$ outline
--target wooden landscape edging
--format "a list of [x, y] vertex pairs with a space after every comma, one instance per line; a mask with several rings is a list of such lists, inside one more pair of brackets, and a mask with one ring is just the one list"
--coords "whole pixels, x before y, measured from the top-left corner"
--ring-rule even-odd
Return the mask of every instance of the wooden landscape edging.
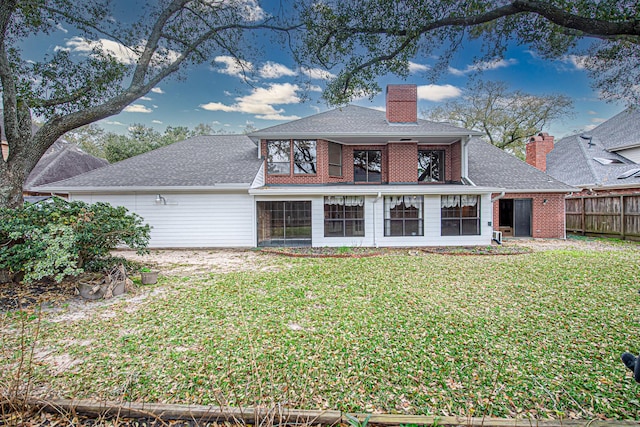
[[345, 413], [340, 411], [300, 410], [276, 406], [271, 408], [233, 407], [124, 402], [59, 399], [48, 401], [31, 401], [30, 405], [52, 413], [68, 412], [95, 417], [139, 418], [148, 418], [166, 420], [193, 420], [203, 422], [226, 421], [257, 425], [304, 424], [319, 424], [326, 425], [349, 424], [348, 416], [354, 417], [363, 422], [368, 418], [369, 425], [386, 426], [406, 425], [490, 427], [581, 427], [640, 427], [640, 421], [549, 419], [516, 419], [481, 417], [448, 417], [408, 415]]

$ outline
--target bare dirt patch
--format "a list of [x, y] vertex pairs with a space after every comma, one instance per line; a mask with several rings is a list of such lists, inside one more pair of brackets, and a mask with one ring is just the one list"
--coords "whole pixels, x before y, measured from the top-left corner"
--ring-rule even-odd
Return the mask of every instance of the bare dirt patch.
[[224, 273], [240, 271], [267, 271], [275, 269], [269, 262], [271, 257], [258, 250], [228, 249], [207, 249], [197, 250], [181, 249], [179, 250], [151, 250], [149, 254], [141, 256], [132, 251], [114, 251], [113, 255], [156, 267], [160, 270], [162, 275], [171, 276], [179, 276], [209, 273]]

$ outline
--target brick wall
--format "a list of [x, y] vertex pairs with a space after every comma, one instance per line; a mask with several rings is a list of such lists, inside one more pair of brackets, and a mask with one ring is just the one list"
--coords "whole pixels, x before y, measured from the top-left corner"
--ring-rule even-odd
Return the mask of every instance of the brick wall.
[[387, 121], [390, 123], [417, 123], [417, 86], [406, 84], [404, 85], [388, 85], [386, 95], [386, 107]]
[[417, 182], [418, 158], [418, 147], [417, 143], [394, 143], [389, 145], [388, 150], [389, 155], [388, 158], [389, 182], [393, 183], [406, 182]]
[[[532, 199], [532, 237], [537, 238], [552, 238], [565, 239], [565, 193], [524, 193], [520, 194], [506, 193], [502, 199]], [[499, 231], [499, 200], [493, 203], [493, 229]], [[492, 197], [497, 197], [499, 194], [493, 194]]]
[[[461, 147], [460, 142], [450, 145], [419, 145], [415, 143], [391, 143], [387, 145], [358, 145], [354, 146], [344, 145], [342, 149], [342, 177], [329, 176], [328, 153], [329, 142], [323, 140], [317, 140], [316, 148], [317, 152], [316, 174], [312, 175], [306, 174], [293, 174], [293, 162], [291, 162], [289, 174], [285, 175], [269, 175], [265, 169], [265, 184], [322, 184], [345, 183], [353, 182], [353, 152], [359, 150], [380, 150], [382, 154], [382, 183], [417, 183], [418, 157], [418, 150], [442, 150], [445, 154], [445, 182], [459, 182], [461, 178]], [[262, 140], [261, 145], [262, 157], [267, 158], [266, 140]]]
[[536, 136], [530, 138], [529, 142], [526, 145], [526, 162], [531, 165], [544, 172], [546, 172], [546, 158], [548, 154], [554, 147], [554, 137], [549, 135], [546, 133], [541, 133]]

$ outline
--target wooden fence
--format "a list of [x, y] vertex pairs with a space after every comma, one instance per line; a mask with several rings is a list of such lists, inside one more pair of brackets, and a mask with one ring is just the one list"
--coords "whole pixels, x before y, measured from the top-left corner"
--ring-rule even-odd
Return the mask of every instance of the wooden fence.
[[566, 231], [586, 235], [616, 236], [625, 239], [640, 240], [640, 194], [631, 194], [629, 195], [598, 195], [575, 197], [566, 199]]

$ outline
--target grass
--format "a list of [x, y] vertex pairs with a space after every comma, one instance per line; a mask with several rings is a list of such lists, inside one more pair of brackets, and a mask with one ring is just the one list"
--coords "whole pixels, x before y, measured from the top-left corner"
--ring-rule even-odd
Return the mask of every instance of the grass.
[[[128, 310], [126, 301], [94, 311], [92, 319], [53, 323], [47, 313], [42, 316], [38, 349], [51, 357], [33, 365], [33, 387], [67, 397], [208, 404], [250, 405], [278, 403], [295, 408], [439, 415], [639, 419], [638, 388], [618, 358], [622, 351], [640, 351], [639, 299], [640, 273], [639, 250], [588, 252], [564, 250], [498, 257], [477, 256], [447, 257], [436, 255], [314, 259], [272, 257], [280, 271], [215, 274], [203, 277], [162, 279], [167, 291], [148, 300], [135, 310]], [[0, 361], [0, 372], [10, 372], [20, 358], [17, 334], [9, 332], [18, 320], [15, 314], [0, 319], [0, 337], [4, 354]], [[55, 365], [57, 359], [70, 363], [65, 370]]]

